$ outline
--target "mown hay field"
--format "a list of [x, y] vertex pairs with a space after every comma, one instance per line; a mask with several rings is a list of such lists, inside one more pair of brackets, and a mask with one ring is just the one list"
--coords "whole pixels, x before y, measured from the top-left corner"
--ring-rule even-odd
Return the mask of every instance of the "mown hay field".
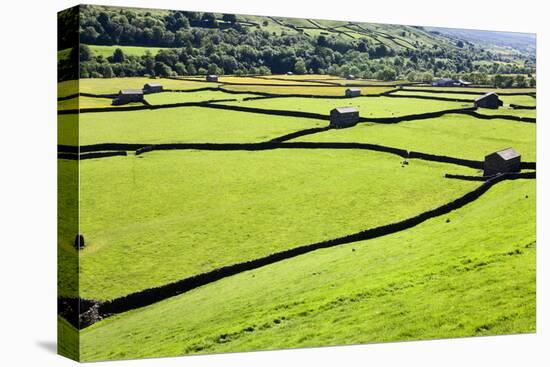
[[[346, 87], [330, 86], [294, 86], [290, 85], [286, 86], [240, 85], [224, 85], [223, 88], [228, 90], [237, 91], [246, 91], [252, 93], [266, 93], [278, 95], [310, 95], [343, 96], [345, 95]], [[383, 87], [373, 86], [371, 87], [365, 87], [361, 88], [361, 94], [366, 95], [379, 94], [394, 89], [391, 87]]]
[[455, 92], [465, 91], [472, 92], [478, 92], [482, 94], [489, 92], [495, 92], [500, 95], [512, 93], [536, 93], [536, 88], [496, 88], [488, 86], [489, 87], [447, 87], [425, 86], [418, 86], [404, 86], [403, 89], [406, 90], [410, 90], [412, 89], [417, 90], [426, 89], [426, 91], [432, 90], [448, 92], [450, 93]]
[[333, 238], [376, 226], [401, 220], [438, 206], [473, 189], [480, 183], [445, 179], [443, 174], [450, 172], [471, 174], [474, 170], [415, 160], [406, 168], [401, 167], [401, 157], [367, 151], [317, 150], [280, 150], [252, 152], [162, 151], [135, 156], [89, 160], [81, 162], [80, 229], [87, 234], [87, 246], [80, 254], [81, 275], [80, 279], [81, 293], [84, 298], [104, 300], [117, 297], [241, 261], [253, 259], [277, 251]]
[[310, 80], [300, 80], [302, 81], [291, 80], [271, 79], [255, 77], [246, 77], [224, 76], [219, 77], [219, 82], [222, 83], [250, 84], [264, 84], [287, 85], [292, 85], [296, 84], [317, 86], [321, 84], [312, 80], [316, 79], [312, 76]]
[[100, 79], [96, 78], [80, 79], [77, 84], [75, 81], [65, 81], [58, 84], [58, 97], [64, 97], [72, 94], [79, 89], [80, 93], [103, 94], [112, 94], [117, 93], [122, 89], [141, 89], [147, 83], [161, 83], [165, 89], [179, 89], [184, 90], [191, 89], [195, 89], [207, 87], [216, 87], [218, 83], [195, 82], [191, 81], [160, 78], [155, 79], [143, 77], [130, 77], [126, 78], [110, 78]]
[[319, 251], [231, 277], [142, 309], [135, 310], [102, 321], [81, 332], [83, 359], [88, 361], [106, 359], [221, 352], [347, 344], [534, 332], [536, 306], [535, 211], [536, 190], [534, 181], [512, 181], [499, 184], [478, 200], [441, 218], [434, 218], [412, 229], [376, 239]]

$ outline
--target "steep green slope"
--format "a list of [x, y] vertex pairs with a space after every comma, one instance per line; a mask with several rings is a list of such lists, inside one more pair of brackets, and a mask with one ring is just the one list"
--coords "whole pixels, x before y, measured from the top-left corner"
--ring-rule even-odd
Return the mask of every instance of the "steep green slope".
[[319, 251], [234, 276], [153, 305], [104, 320], [82, 331], [83, 359], [90, 360], [236, 351], [451, 337], [533, 332], [535, 328], [535, 181], [501, 182], [476, 201], [443, 217], [432, 219], [412, 229], [376, 239]]

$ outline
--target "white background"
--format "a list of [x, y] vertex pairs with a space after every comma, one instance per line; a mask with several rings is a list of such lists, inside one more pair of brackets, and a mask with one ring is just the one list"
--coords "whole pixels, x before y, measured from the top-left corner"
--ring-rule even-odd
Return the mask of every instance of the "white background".
[[[3, 2], [1, 15], [0, 92], [1, 96], [0, 138], [0, 366], [68, 366], [77, 364], [55, 354], [56, 330], [56, 12], [78, 3], [73, 1], [35, 1], [10, 0]], [[537, 64], [538, 100], [538, 247], [538, 301], [537, 334], [400, 343], [187, 357], [134, 361], [97, 363], [97, 366], [213, 366], [347, 365], [470, 366], [547, 366], [550, 359], [548, 276], [549, 272], [548, 229], [543, 223], [548, 221], [548, 181], [545, 169], [548, 165], [548, 103], [550, 81], [548, 77], [550, 28], [548, 14], [543, 1], [466, 0], [448, 1], [401, 0], [353, 1], [283, 0], [271, 1], [235, 0], [231, 1], [199, 0], [177, 1], [160, 0], [104, 1], [116, 5], [344, 20], [531, 32], [537, 32], [538, 60]]]

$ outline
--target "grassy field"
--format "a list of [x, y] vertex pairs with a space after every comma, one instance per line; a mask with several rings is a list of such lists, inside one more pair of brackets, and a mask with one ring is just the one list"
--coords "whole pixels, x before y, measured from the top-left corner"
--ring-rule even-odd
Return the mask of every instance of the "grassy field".
[[513, 147], [522, 155], [522, 159], [528, 161], [534, 161], [536, 153], [535, 145], [536, 141], [536, 128], [535, 124], [497, 119], [493, 120], [482, 120], [465, 115], [452, 114], [437, 118], [423, 120], [402, 122], [395, 124], [378, 124], [362, 123], [350, 129], [337, 129], [302, 137], [295, 140], [302, 141], [333, 142], [365, 142], [390, 146], [427, 153], [445, 155], [467, 159], [482, 160], [486, 154], [509, 147]]
[[118, 359], [192, 353], [210, 353], [345, 344], [535, 332], [535, 197], [535, 183], [531, 181], [514, 181], [499, 184], [475, 202], [444, 217], [430, 220], [412, 229], [380, 238], [319, 251], [231, 277], [145, 308], [119, 315], [93, 325], [81, 333], [83, 360]]
[[233, 94], [220, 91], [198, 91], [196, 92], [169, 92], [149, 94], [145, 96], [145, 100], [151, 104], [156, 105], [189, 102], [199, 102], [224, 99], [234, 99], [241, 102], [243, 98], [258, 96], [253, 94]]
[[151, 47], [129, 46], [113, 45], [109, 46], [103, 45], [88, 45], [90, 48], [94, 56], [101, 56], [105, 58], [112, 56], [115, 50], [119, 47], [127, 56], [141, 56], [145, 55], [147, 51], [151, 53], [154, 57], [159, 51], [168, 48], [156, 47]]
[[284, 74], [274, 74], [272, 75], [268, 75], [257, 77], [264, 79], [282, 79], [300, 81], [309, 80], [330, 81], [339, 78], [331, 75], [309, 74], [302, 75], [294, 74], [290, 75]]
[[[79, 86], [81, 93], [104, 94], [110, 94], [117, 93], [122, 89], [141, 89], [147, 83], [161, 83], [167, 89], [178, 89], [183, 90], [210, 87], [216, 87], [218, 83], [212, 83], [188, 81], [160, 78], [154, 79], [142, 77], [129, 77], [127, 78], [96, 78], [80, 79]], [[58, 83], [58, 97], [74, 94], [75, 86], [76, 82], [72, 80]]]
[[[232, 276], [140, 309], [110, 317], [82, 330], [80, 356], [84, 361], [328, 345], [531, 332], [535, 331], [535, 180], [518, 180], [499, 183], [482, 197], [463, 208], [404, 231], [374, 239], [321, 250]], [[480, 175], [482, 171], [461, 166], [410, 159], [405, 166], [399, 156], [365, 150], [309, 149], [278, 149], [261, 151], [154, 151], [146, 154], [84, 160], [79, 163], [80, 223], [70, 219], [59, 222], [59, 295], [74, 297], [79, 286], [80, 297], [103, 301], [159, 286], [216, 268], [405, 219], [448, 202], [480, 186], [480, 182], [446, 179], [444, 174]], [[258, 143], [304, 129], [327, 126], [329, 121], [198, 107], [179, 107], [152, 110], [122, 111], [59, 115], [58, 143], [67, 145], [109, 143]], [[205, 83], [201, 75], [190, 80], [154, 79], [168, 89], [190, 89], [219, 86], [249, 93], [233, 94], [219, 90], [157, 93], [144, 96], [153, 105], [226, 99], [236, 99], [222, 104], [267, 109], [312, 112], [328, 115], [333, 107], [356, 106], [362, 117], [391, 117], [467, 107], [472, 103], [407, 98], [363, 97], [344, 99], [289, 97], [242, 101], [259, 93], [343, 95], [346, 87], [297, 86], [292, 84], [316, 84], [307, 80], [381, 84], [377, 81], [335, 79], [325, 75], [274, 75], [260, 78], [225, 76], [217, 83]], [[499, 119], [487, 120], [454, 113], [443, 117], [390, 124], [361, 123], [351, 128], [325, 131], [291, 140], [314, 142], [362, 142], [481, 161], [487, 153], [513, 146], [526, 162], [536, 160], [536, 124]], [[80, 92], [110, 94], [125, 88], [140, 88], [152, 79], [145, 78], [81, 79]], [[511, 89], [500, 91], [506, 106], [497, 110], [478, 109], [479, 113], [535, 117], [536, 110], [512, 110], [508, 104], [536, 105], [535, 97], [504, 95]], [[59, 110], [110, 106], [110, 98], [80, 97], [58, 102]], [[76, 330], [60, 317], [60, 350], [71, 356], [77, 356]], [[59, 159], [58, 180], [74, 180], [76, 161]], [[448, 93], [413, 92], [405, 89], [398, 94], [420, 94], [473, 100], [477, 96], [454, 93], [460, 89], [445, 88]], [[59, 193], [59, 210], [74, 211], [75, 191], [70, 188]], [[75, 80], [59, 83], [59, 96], [79, 92]], [[77, 252], [73, 243], [76, 230], [85, 235], [86, 247]], [[363, 94], [378, 94], [392, 87], [361, 87]], [[223, 85], [223, 82], [280, 84], [276, 86]], [[76, 255], [79, 259], [80, 277], [70, 277]]]
[[[320, 84], [314, 81], [304, 80], [298, 82], [295, 80], [285, 80], [273, 79], [250, 77], [223, 76], [219, 77], [219, 82], [223, 84], [224, 83], [252, 84], [266, 84], [289, 85], [299, 84], [302, 85], [310, 85], [317, 86]], [[312, 74], [311, 80], [315, 79]]]
[[[423, 92], [402, 90], [393, 93], [397, 95], [412, 96], [421, 96], [442, 97], [446, 98], [467, 99], [474, 101], [477, 98], [483, 95], [483, 92], [478, 95], [474, 95], [454, 93], [437, 93]], [[530, 96], [524, 95], [506, 95], [506, 93], [499, 94], [499, 97], [503, 102], [505, 108], [511, 104], [514, 104], [528, 106], [536, 106], [536, 99]]]
[[481, 108], [477, 110], [477, 112], [486, 115], [510, 115], [514, 116], [523, 117], [536, 118], [537, 116], [536, 110], [514, 109], [510, 107], [500, 107], [497, 109], [491, 109]]
[[[288, 95], [288, 94], [309, 95], [345, 96], [346, 87], [337, 87], [331, 86], [321, 87], [315, 86], [317, 87], [299, 87], [290, 85], [286, 86], [264, 86], [234, 85], [225, 85], [223, 88], [228, 90], [239, 91], [266, 93]], [[390, 87], [381, 87], [375, 86], [373, 87], [362, 87], [360, 92], [364, 95], [373, 94], [379, 94], [394, 89]]]
[[481, 88], [477, 87], [446, 87], [424, 86], [412, 86], [408, 87], [406, 86], [402, 88], [405, 90], [410, 89], [417, 89], [438, 90], [447, 92], [451, 93], [457, 91], [461, 91], [478, 92], [482, 94], [493, 91], [500, 95], [508, 93], [536, 93], [536, 88], [510, 88], [506, 89], [489, 87], [485, 87]]
[[[86, 113], [80, 115], [79, 121], [80, 133], [80, 145], [86, 145], [104, 143], [151, 143], [216, 142], [235, 143], [258, 142], [270, 140], [276, 137], [307, 128], [326, 126], [326, 121], [301, 118], [293, 118], [219, 110], [197, 107], [180, 107], [166, 109], [131, 111]], [[75, 122], [70, 115], [61, 115], [58, 119], [62, 131], [71, 131], [74, 127]], [[65, 138], [62, 133], [58, 144], [66, 144], [70, 142], [69, 137]]]
[[80, 254], [81, 275], [80, 279], [81, 295], [86, 298], [108, 299], [162, 284], [225, 265], [266, 255], [272, 252], [336, 237], [403, 219], [440, 205], [476, 187], [479, 183], [444, 179], [445, 172], [474, 173], [470, 169], [421, 161], [415, 161], [405, 168], [401, 167], [401, 158], [384, 153], [363, 151], [301, 150], [277, 150], [260, 152], [156, 152], [139, 157], [128, 156], [81, 162], [81, 231], [86, 235], [87, 247]]
[[67, 110], [91, 108], [119, 107], [134, 106], [141, 106], [144, 104], [137, 102], [131, 103], [123, 105], [112, 105], [112, 98], [100, 98], [81, 96], [65, 100], [59, 101], [57, 102], [58, 106], [58, 110]]
[[416, 96], [420, 96], [437, 97], [448, 98], [465, 99], [473, 101], [477, 98], [483, 95], [483, 93], [476, 95], [463, 94], [448, 92], [450, 93], [437, 93], [423, 92], [415, 91], [399, 90], [399, 91], [392, 93], [396, 95], [409, 96], [413, 97]]
[[386, 97], [361, 97], [341, 99], [332, 99], [310, 98], [289, 97], [285, 98], [262, 99], [239, 102], [222, 102], [220, 104], [235, 105], [268, 109], [302, 111], [319, 113], [329, 115], [331, 109], [338, 107], [349, 106], [358, 107], [361, 117], [391, 117], [430, 112], [467, 107], [472, 105], [459, 102], [438, 101], [419, 99], [406, 99]]

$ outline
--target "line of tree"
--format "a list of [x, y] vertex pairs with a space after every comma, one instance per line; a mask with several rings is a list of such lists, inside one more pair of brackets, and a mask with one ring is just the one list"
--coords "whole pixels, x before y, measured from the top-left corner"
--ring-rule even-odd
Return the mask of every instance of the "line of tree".
[[[291, 32], [279, 34], [271, 33], [252, 23], [244, 25], [235, 15], [225, 14], [219, 17], [212, 13], [173, 11], [147, 11], [123, 8], [113, 8], [93, 6], [81, 6], [79, 23], [80, 39], [80, 48], [70, 53], [70, 60], [60, 60], [61, 66], [80, 60], [79, 77], [164, 76], [208, 74], [264, 74], [293, 72], [297, 74], [311, 73], [356, 76], [390, 81], [399, 78], [426, 81], [440, 76], [472, 74], [487, 79], [489, 74], [525, 74], [534, 73], [534, 61], [527, 58], [523, 64], [501, 63], [500, 56], [465, 44], [460, 47], [440, 45], [429, 46], [416, 43], [416, 49], [393, 49], [381, 44], [374, 44], [368, 39], [352, 39], [337, 35], [323, 35], [312, 37], [300, 32]], [[122, 48], [117, 48], [110, 57], [95, 56], [85, 44], [104, 45], [167, 47], [154, 55], [150, 53], [140, 56], [126, 55]], [[73, 78], [75, 73], [60, 73], [60, 79]]]

